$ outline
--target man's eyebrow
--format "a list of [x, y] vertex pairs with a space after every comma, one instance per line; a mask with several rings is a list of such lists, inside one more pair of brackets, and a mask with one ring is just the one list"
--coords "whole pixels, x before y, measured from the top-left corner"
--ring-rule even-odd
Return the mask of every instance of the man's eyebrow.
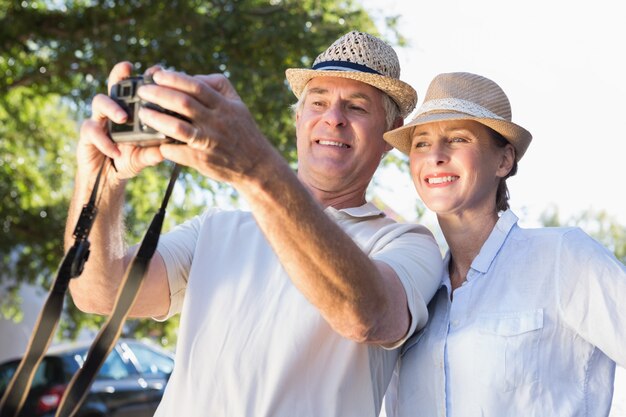
[[[367, 94], [362, 92], [354, 92], [347, 97], [350, 99], [362, 99], [368, 101], [372, 101], [371, 97]], [[330, 91], [326, 88], [320, 87], [312, 87], [308, 90], [309, 94], [316, 94], [323, 95], [328, 93]]]
[[371, 98], [368, 94], [360, 92], [355, 92], [348, 97], [351, 99], [362, 99], [367, 101], [371, 101]]
[[328, 89], [319, 87], [313, 87], [309, 89], [309, 94], [324, 94], [328, 92]]

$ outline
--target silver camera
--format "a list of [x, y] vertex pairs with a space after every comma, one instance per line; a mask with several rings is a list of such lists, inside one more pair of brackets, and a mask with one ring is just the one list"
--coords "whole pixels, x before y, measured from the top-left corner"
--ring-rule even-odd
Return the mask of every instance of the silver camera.
[[117, 143], [144, 146], [151, 146], [166, 142], [176, 142], [174, 139], [170, 138], [146, 125], [142, 123], [138, 116], [139, 109], [143, 107], [148, 108], [183, 119], [188, 121], [188, 119], [177, 113], [164, 109], [156, 104], [147, 102], [137, 96], [137, 90], [141, 85], [154, 83], [150, 76], [135, 76], [120, 81], [111, 87], [110, 97], [116, 101], [124, 110], [128, 114], [128, 118], [126, 122], [121, 125], [109, 120], [108, 124], [109, 132], [113, 141]]

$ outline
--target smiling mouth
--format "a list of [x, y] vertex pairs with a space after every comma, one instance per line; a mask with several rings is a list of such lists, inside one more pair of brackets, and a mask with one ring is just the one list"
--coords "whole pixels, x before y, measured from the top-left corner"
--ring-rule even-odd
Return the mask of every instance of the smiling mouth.
[[332, 146], [342, 148], [350, 148], [350, 145], [345, 144], [340, 142], [327, 140], [317, 140], [316, 143], [326, 146]]
[[426, 178], [426, 182], [430, 184], [441, 184], [453, 182], [459, 179], [461, 177], [457, 176], [445, 176], [441, 177], [436, 177]]

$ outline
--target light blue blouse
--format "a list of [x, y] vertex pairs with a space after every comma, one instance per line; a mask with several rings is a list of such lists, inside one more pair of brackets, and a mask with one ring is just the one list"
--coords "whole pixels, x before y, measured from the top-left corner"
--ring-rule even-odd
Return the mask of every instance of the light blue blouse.
[[453, 302], [450, 298], [450, 279], [445, 268], [443, 283], [429, 306], [429, 321], [425, 329], [414, 336], [405, 345], [400, 364], [386, 398], [387, 415], [403, 417], [434, 416], [447, 417], [608, 416], [612, 396], [615, 364], [626, 365], [626, 267], [605, 248], [578, 228], [521, 229], [517, 224], [517, 218], [510, 210], [503, 214], [472, 264], [465, 283], [454, 292]]

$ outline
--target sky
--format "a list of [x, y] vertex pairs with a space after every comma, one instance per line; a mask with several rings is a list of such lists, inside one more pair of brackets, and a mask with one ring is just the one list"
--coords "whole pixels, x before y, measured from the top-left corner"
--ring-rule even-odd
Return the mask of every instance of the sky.
[[[626, 225], [626, 198], [621, 178], [626, 161], [626, 71], [624, 8], [620, 1], [540, 0], [511, 1], [499, 0], [387, 0], [383, 1], [361, 0], [362, 4], [376, 16], [400, 15], [399, 32], [409, 40], [408, 48], [397, 48], [402, 73], [400, 78], [416, 88], [420, 105], [432, 78], [439, 73], [461, 71], [483, 75], [497, 82], [507, 94], [512, 106], [513, 120], [531, 132], [534, 139], [520, 163], [517, 175], [508, 180], [511, 207], [521, 219], [520, 223], [530, 227], [538, 225], [539, 215], [556, 207], [562, 221], [588, 210], [605, 211], [621, 224]], [[387, 204], [409, 219], [417, 197], [407, 174], [399, 175], [387, 170], [377, 175], [377, 182], [385, 185], [380, 193]], [[379, 23], [383, 36], [388, 35]]]

